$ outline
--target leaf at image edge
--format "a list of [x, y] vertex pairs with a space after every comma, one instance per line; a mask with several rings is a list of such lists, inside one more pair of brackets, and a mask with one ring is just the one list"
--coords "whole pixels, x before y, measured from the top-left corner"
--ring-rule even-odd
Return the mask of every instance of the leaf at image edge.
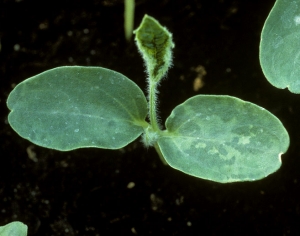
[[299, 12], [300, 8], [300, 3], [296, 1], [277, 0], [270, 12], [266, 20], [261, 34], [261, 38], [259, 50], [260, 63], [265, 76], [270, 83], [274, 86], [281, 89], [287, 88], [294, 93], [300, 93], [300, 43], [299, 39], [300, 35], [300, 16]]
[[3, 226], [0, 226], [0, 235], [3, 236], [27, 236], [27, 231], [28, 227], [24, 223], [17, 221], [13, 221], [15, 222], [12, 222]]

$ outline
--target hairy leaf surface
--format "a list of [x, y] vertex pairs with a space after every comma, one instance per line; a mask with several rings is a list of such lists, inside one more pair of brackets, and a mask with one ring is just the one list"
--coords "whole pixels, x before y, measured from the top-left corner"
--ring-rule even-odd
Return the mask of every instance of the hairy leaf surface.
[[190, 175], [219, 182], [249, 181], [261, 179], [274, 172], [281, 166], [281, 156], [287, 149], [289, 145], [289, 137], [287, 132], [279, 120], [265, 109], [251, 103], [229, 96], [218, 96], [200, 95], [191, 98], [182, 104], [176, 107], [166, 121], [166, 131], [158, 141], [158, 144], [164, 157], [169, 165]]
[[264, 25], [261, 37], [260, 48], [260, 62], [264, 73], [269, 82], [274, 86], [282, 89], [287, 87], [292, 93], [300, 93], [300, 39], [300, 1], [282, 0], [277, 0], [268, 17]]
[[94, 67], [66, 66], [49, 70], [28, 79], [18, 84], [10, 94], [7, 103], [8, 107], [11, 111], [8, 118], [9, 123], [18, 134], [38, 145], [64, 151], [84, 147], [95, 147], [111, 149], [117, 149], [126, 145], [137, 138], [143, 131], [142, 125], [147, 114], [147, 102], [143, 93], [136, 84], [123, 75], [111, 70], [99, 67]]

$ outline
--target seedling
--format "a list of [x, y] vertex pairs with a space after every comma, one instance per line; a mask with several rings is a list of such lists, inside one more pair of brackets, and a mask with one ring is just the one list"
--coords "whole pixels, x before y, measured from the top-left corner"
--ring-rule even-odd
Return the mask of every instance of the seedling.
[[99, 67], [65, 66], [52, 69], [32, 77], [18, 84], [10, 94], [7, 101], [8, 107], [11, 111], [8, 120], [12, 128], [21, 136], [40, 146], [65, 151], [86, 147], [93, 147], [109, 149], [120, 149], [141, 136], [145, 147], [153, 146], [164, 163], [189, 175], [219, 182], [251, 181], [263, 178], [277, 170], [281, 164], [281, 155], [286, 152], [289, 145], [289, 135], [279, 120], [263, 108], [256, 105], [231, 96], [201, 95], [194, 96], [175, 108], [165, 122], [165, 131], [158, 121], [156, 106], [157, 102], [157, 87], [166, 74], [171, 64], [173, 43], [172, 34], [152, 17], [145, 15], [141, 24], [135, 32], [135, 39], [139, 50], [145, 62], [148, 75], [148, 99], [135, 83], [120, 73], [107, 69]]

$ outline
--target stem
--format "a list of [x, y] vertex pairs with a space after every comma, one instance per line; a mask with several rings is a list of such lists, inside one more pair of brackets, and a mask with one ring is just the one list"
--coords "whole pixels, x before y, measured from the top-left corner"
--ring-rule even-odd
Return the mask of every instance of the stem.
[[125, 6], [124, 19], [124, 23], [125, 37], [127, 41], [130, 41], [133, 31], [134, 17], [134, 13], [135, 1], [133, 0], [125, 0], [124, 2]]
[[157, 96], [156, 87], [157, 89], [157, 83], [152, 81], [151, 82], [151, 78], [149, 81], [149, 117], [150, 123], [154, 131], [158, 132], [161, 131], [158, 121], [157, 116], [156, 104]]
[[[153, 82], [153, 80], [149, 79], [149, 114], [150, 124], [152, 127], [153, 131], [157, 132], [159, 134], [162, 132], [159, 125], [158, 120], [156, 107], [157, 91], [156, 92], [157, 86], [157, 82]], [[168, 165], [162, 153], [159, 146], [156, 141], [154, 144], [154, 148], [155, 148], [160, 158], [164, 165]]]

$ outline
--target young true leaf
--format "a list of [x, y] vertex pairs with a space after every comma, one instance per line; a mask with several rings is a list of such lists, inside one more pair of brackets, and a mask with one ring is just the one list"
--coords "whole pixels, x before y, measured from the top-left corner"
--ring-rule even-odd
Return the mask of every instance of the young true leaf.
[[300, 14], [300, 1], [277, 0], [268, 17], [264, 25], [262, 32], [260, 46], [260, 62], [264, 73], [269, 82], [274, 86], [278, 88], [287, 88], [294, 93], [300, 93]]
[[174, 43], [172, 41], [172, 34], [165, 28], [160, 25], [159, 22], [152, 17], [145, 15], [140, 25], [134, 32], [136, 36], [135, 40], [147, 67], [147, 71], [149, 74], [149, 79], [155, 82], [159, 82], [159, 81], [166, 73], [171, 64], [172, 54], [171, 50], [174, 46]]
[[64, 151], [84, 147], [97, 147], [111, 149], [117, 149], [123, 147], [137, 138], [144, 131], [142, 126], [146, 124], [145, 119], [147, 112], [147, 103], [144, 94], [136, 84], [123, 75], [114, 71], [98, 67], [65, 66], [49, 70], [28, 79], [17, 85], [9, 95], [7, 103], [8, 107], [11, 111], [8, 117], [8, 120], [13, 129], [21, 136], [29, 140], [38, 145]]
[[3, 236], [27, 236], [27, 225], [26, 225], [21, 222], [15, 221], [0, 227], [0, 235]]
[[[154, 130], [157, 131], [160, 129], [157, 119], [156, 107], [157, 93], [157, 86], [159, 82], [165, 75], [167, 71], [171, 64], [172, 56], [172, 49], [174, 46], [172, 39], [172, 35], [167, 29], [160, 25], [158, 21], [151, 17], [147, 15], [145, 15], [138, 29], [134, 31], [136, 35], [135, 39], [139, 50], [145, 62], [145, 63], [149, 77], [148, 78], [148, 90], [149, 112], [149, 117], [150, 123]], [[146, 142], [146, 146], [148, 145]]]
[[281, 166], [281, 160], [280, 156], [286, 151], [289, 145], [289, 137], [287, 132], [279, 120], [265, 109], [253, 104], [233, 97], [225, 96], [219, 96], [199, 95], [189, 99], [174, 109], [166, 122], [166, 126], [167, 130], [164, 134], [158, 141], [160, 149], [168, 164], [174, 168], [194, 176], [219, 182], [249, 181], [261, 179], [274, 172]]

